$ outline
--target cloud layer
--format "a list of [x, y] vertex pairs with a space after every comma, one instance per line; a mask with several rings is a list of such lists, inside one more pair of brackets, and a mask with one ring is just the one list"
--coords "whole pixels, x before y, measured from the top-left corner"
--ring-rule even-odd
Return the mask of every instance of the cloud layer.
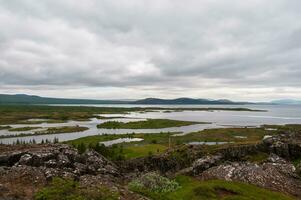
[[301, 98], [301, 11], [301, 2], [297, 0], [247, 0], [243, 1], [193, 0], [186, 1], [174, 0], [156, 0], [152, 1], [132, 0], [111, 1], [107, 0], [88, 0], [84, 1], [68, 0], [23, 0], [0, 0], [0, 93], [26, 93], [50, 96], [89, 98], [137, 98], [153, 96], [169, 98], [183, 96], [206, 98], [227, 98], [239, 100], [264, 100], [278, 98]]

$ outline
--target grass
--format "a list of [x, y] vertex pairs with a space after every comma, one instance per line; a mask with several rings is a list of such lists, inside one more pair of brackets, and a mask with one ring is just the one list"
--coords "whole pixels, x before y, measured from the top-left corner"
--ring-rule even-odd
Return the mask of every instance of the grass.
[[12, 127], [10, 126], [0, 126], [0, 130], [4, 130], [9, 129]]
[[14, 124], [37, 124], [48, 123], [52, 124], [50, 123], [64, 123], [68, 120], [51, 119], [44, 120], [42, 119], [39, 119], [35, 120], [31, 120], [33, 121], [25, 120], [21, 120]]
[[[130, 108], [112, 107], [99, 107], [77, 106], [51, 106], [29, 105], [0, 105], [0, 124], [8, 124], [31, 123], [35, 122], [25, 122], [26, 120], [31, 119], [45, 119], [66, 121], [67, 120], [79, 120], [77, 121], [88, 120], [94, 117], [99, 114], [126, 114], [130, 112], [148, 112], [156, 110], [166, 110], [166, 108], [159, 108], [161, 107], [154, 108], [150, 108], [134, 107]], [[244, 108], [173, 108], [172, 111], [212, 111], [216, 110], [231, 111], [263, 111], [261, 110], [255, 110]]]
[[112, 121], [105, 122], [96, 126], [99, 128], [114, 129], [157, 129], [161, 128], [178, 127], [192, 125], [196, 124], [200, 124], [203, 122], [178, 121], [180, 120], [159, 119], [148, 119], [144, 121], [127, 122], [127, 123], [122, 122]]
[[123, 156], [124, 154], [125, 159], [130, 159], [135, 158], [144, 157], [148, 155], [160, 154], [161, 153], [165, 152], [168, 148], [167, 146], [159, 144], [145, 144], [147, 145], [135, 146], [130, 146], [124, 147], [123, 152]]
[[246, 160], [251, 162], [254, 163], [260, 164], [261, 163], [265, 161], [266, 161], [269, 156], [268, 154], [263, 152], [259, 152], [259, 153], [249, 155], [245, 157]]
[[248, 184], [236, 182], [230, 182], [221, 180], [199, 181], [190, 177], [182, 176], [178, 176], [175, 180], [179, 183], [180, 187], [176, 191], [163, 193], [153, 192], [147, 189], [135, 189], [132, 191], [142, 194], [151, 199], [162, 200], [188, 200], [186, 199], [195, 200], [218, 200], [222, 199], [227, 200], [255, 200], [260, 199], [287, 200], [292, 200], [293, 198], [280, 193], [275, 192], [260, 188], [256, 186]]
[[[5, 138], [20, 137], [31, 136], [44, 135], [53, 134], [66, 133], [81, 132], [89, 129], [87, 127], [73, 126], [64, 126], [62, 127], [54, 127], [48, 128], [45, 130], [37, 131], [33, 133], [28, 133], [5, 135], [0, 136], [0, 138]], [[24, 128], [26, 130], [27, 127], [21, 127]], [[38, 127], [36, 128], [41, 128], [39, 127]], [[31, 126], [30, 128], [32, 128]], [[20, 129], [19, 131], [21, 131]]]
[[[201, 131], [193, 133], [187, 135], [187, 140], [203, 141], [222, 142], [234, 142], [245, 143], [256, 142], [261, 141], [264, 136], [267, 135], [272, 135], [277, 134], [277, 131], [272, 131], [266, 130], [263, 128], [223, 128], [219, 129], [208, 129]], [[235, 136], [244, 136], [247, 138], [238, 138]]]
[[117, 119], [126, 118], [128, 117], [118, 116], [109, 116], [111, 117], [107, 116], [95, 116], [95, 118], [100, 119], [106, 120], [107, 119]]
[[47, 128], [47, 129], [43, 131], [38, 131], [34, 133], [38, 134], [51, 134], [64, 133], [81, 132], [89, 129], [87, 127], [75, 126], [64, 126], [62, 127], [55, 127]]
[[39, 129], [43, 127], [19, 127], [17, 128], [10, 128], [9, 131], [21, 132], [22, 131], [28, 131], [36, 129]]
[[[256, 143], [262, 140], [265, 135], [269, 135], [276, 134], [278, 131], [268, 131], [263, 128], [227, 128], [223, 129], [210, 129], [188, 134], [181, 136], [172, 136], [177, 133], [161, 132], [163, 133], [145, 133], [113, 135], [99, 135], [83, 137], [75, 140], [65, 142], [76, 147], [80, 145], [90, 146], [94, 146], [100, 142], [108, 141], [113, 140], [120, 138], [142, 138], [144, 141], [126, 143], [115, 145], [113, 150], [113, 147], [109, 147], [107, 148], [113, 152], [108, 154], [110, 159], [120, 157], [120, 156], [126, 159], [141, 157], [145, 157], [151, 154], [159, 154], [165, 151], [169, 146], [173, 147], [185, 144], [194, 141], [205, 141], [209, 142], [224, 141], [228, 141], [235, 142], [223, 145], [204, 146], [204, 151], [211, 152], [219, 148], [226, 146], [240, 144]], [[255, 162], [259, 162], [265, 158], [265, 155], [253, 155], [245, 159]], [[248, 137], [245, 139], [236, 138], [236, 136], [246, 136]], [[118, 154], [119, 156], [113, 155]], [[122, 148], [120, 147], [122, 144]]]
[[35, 200], [118, 200], [120, 195], [116, 192], [105, 186], [101, 185], [96, 186], [87, 188], [88, 187], [81, 187], [77, 181], [55, 177], [48, 186], [47, 186], [43, 188], [35, 194]]
[[301, 164], [301, 157], [293, 160], [292, 161], [293, 165], [296, 167], [300, 164]]
[[264, 125], [261, 127], [266, 128], [278, 129], [276, 130], [280, 131], [301, 131], [301, 124], [287, 124], [285, 125]]
[[161, 137], [170, 135], [170, 133], [162, 133], [158, 134], [130, 134], [114, 135], [116, 134], [110, 135], [103, 135], [89, 136], [69, 141], [64, 142], [73, 146], [82, 148], [83, 144], [86, 148], [89, 147], [94, 147], [101, 142], [113, 140], [121, 138], [143, 138], [144, 140], [140, 142], [125, 143], [114, 145], [110, 147], [106, 147], [106, 151], [110, 152], [102, 152], [109, 158], [113, 160], [118, 159], [122, 157], [124, 159], [128, 159], [148, 156], [149, 155], [159, 154], [165, 151], [169, 146], [164, 143], [158, 144], [156, 139]]

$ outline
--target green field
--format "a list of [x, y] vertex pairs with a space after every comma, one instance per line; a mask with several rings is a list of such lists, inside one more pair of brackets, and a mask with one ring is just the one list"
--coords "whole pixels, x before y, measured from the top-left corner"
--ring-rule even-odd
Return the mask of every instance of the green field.
[[[256, 143], [261, 141], [264, 135], [270, 135], [277, 134], [277, 131], [268, 131], [263, 128], [226, 128], [224, 129], [210, 129], [188, 134], [180, 136], [173, 136], [178, 133], [156, 133], [142, 134], [101, 135], [89, 136], [66, 142], [76, 147], [81, 146], [83, 149], [83, 145], [88, 148], [89, 146], [93, 147], [101, 142], [113, 140], [120, 138], [142, 138], [144, 141], [118, 144], [113, 147], [106, 147], [107, 151], [111, 151], [111, 153], [107, 154], [109, 158], [114, 159], [118, 157], [122, 157], [126, 159], [149, 156], [148, 155], [152, 154], [156, 154], [164, 152], [169, 146], [173, 147], [189, 143], [190, 142], [202, 141], [211, 142], [225, 141], [230, 143], [222, 145], [204, 146], [209, 151], [220, 148], [226, 146], [239, 144], [243, 144]], [[264, 155], [253, 155], [255, 156], [246, 159], [256, 162], [265, 157]], [[237, 136], [244, 136], [248, 138], [243, 139], [234, 137]]]
[[[94, 144], [100, 142], [112, 140], [120, 138], [143, 138], [144, 140], [140, 142], [135, 142], [133, 143], [146, 144], [155, 143], [168, 145], [170, 141], [171, 145], [183, 144], [190, 142], [202, 141], [213, 142], [220, 142], [222, 141], [238, 143], [250, 143], [257, 142], [261, 141], [264, 135], [270, 135], [277, 134], [277, 131], [272, 131], [264, 130], [264, 128], [227, 128], [223, 129], [208, 129], [201, 131], [179, 136], [173, 136], [178, 133], [160, 132], [162, 133], [151, 133], [145, 134], [147, 133], [119, 134], [121, 135], [114, 134], [110, 134], [90, 136], [80, 138], [75, 140], [70, 141], [66, 142], [72, 144], [78, 144], [83, 143], [87, 145], [91, 143]], [[234, 137], [236, 136], [245, 136], [245, 139]]]
[[125, 159], [129, 159], [134, 158], [144, 157], [148, 155], [152, 155], [159, 154], [165, 152], [168, 148], [167, 146], [159, 144], [144, 144], [146, 145], [136, 146], [128, 146], [123, 149], [123, 152]]
[[[168, 147], [167, 141], [170, 133], [161, 133], [157, 134], [133, 134], [111, 135], [103, 135], [89, 136], [65, 142], [66, 143], [78, 148], [82, 152], [87, 148], [92, 148], [96, 149], [100, 148], [100, 153], [109, 158], [113, 160], [122, 158], [123, 159], [129, 159], [133, 158], [144, 157], [150, 155], [163, 153]], [[102, 146], [98, 147], [94, 147], [99, 145], [99, 142], [114, 140], [120, 138], [143, 138], [144, 140], [140, 142], [136, 142], [117, 144], [110, 147], [106, 147]], [[157, 143], [158, 140], [161, 143]]]

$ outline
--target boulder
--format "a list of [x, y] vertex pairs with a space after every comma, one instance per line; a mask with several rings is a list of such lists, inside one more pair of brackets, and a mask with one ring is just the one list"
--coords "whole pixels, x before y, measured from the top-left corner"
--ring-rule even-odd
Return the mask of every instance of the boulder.
[[203, 171], [213, 166], [218, 164], [222, 160], [223, 156], [221, 155], [212, 155], [210, 156], [206, 156], [195, 161], [192, 166], [194, 174], [198, 174], [198, 173]]
[[274, 163], [269, 161], [260, 165], [252, 163], [244, 162], [235, 162], [222, 164], [218, 166], [213, 167], [206, 170], [197, 177], [202, 180], [215, 179], [221, 179], [231, 181], [236, 181], [248, 183], [256, 185], [265, 188], [285, 193], [296, 196], [301, 197], [301, 181], [297, 177], [295, 168], [292, 164], [282, 159], [278, 159], [274, 156], [270, 160], [276, 159]]

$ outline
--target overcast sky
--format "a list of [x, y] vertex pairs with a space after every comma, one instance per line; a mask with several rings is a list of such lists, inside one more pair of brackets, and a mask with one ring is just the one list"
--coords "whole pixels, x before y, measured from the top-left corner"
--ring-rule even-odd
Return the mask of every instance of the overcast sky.
[[187, 97], [261, 101], [273, 99], [288, 98], [301, 99], [301, 0], [295, 0], [153, 0], [87, 0], [83, 1], [73, 0], [0, 0], [0, 93], [24, 93], [44, 96], [104, 99], [132, 99], [150, 97], [172, 98], [179, 97]]

